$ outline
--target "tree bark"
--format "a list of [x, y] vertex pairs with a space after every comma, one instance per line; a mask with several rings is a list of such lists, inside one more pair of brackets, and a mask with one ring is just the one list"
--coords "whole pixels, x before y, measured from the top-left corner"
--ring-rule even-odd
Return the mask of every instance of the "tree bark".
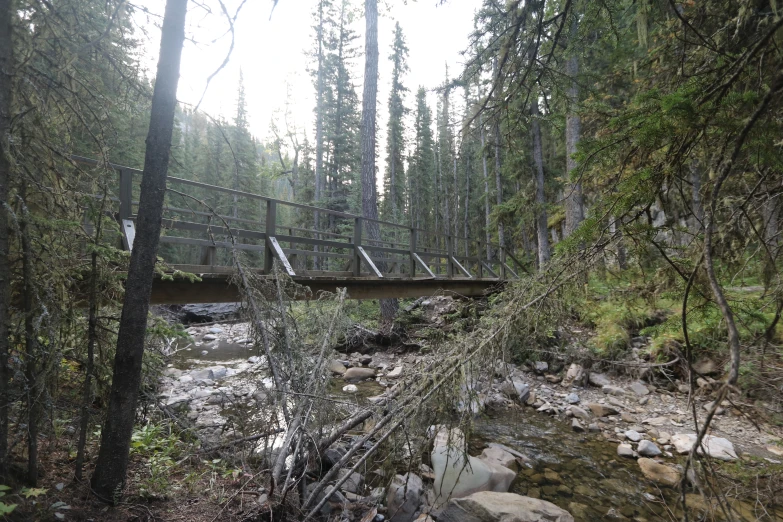
[[136, 236], [132, 251], [120, 324], [107, 415], [102, 430], [101, 444], [95, 470], [91, 480], [93, 490], [102, 500], [117, 503], [125, 483], [129, 452], [141, 375], [149, 304], [161, 227], [161, 223], [173, 129], [182, 49], [184, 40], [187, 0], [167, 0], [162, 29], [160, 52], [151, 108], [150, 126], [146, 141], [146, 149], [138, 212]]
[[[497, 205], [501, 205], [503, 201], [502, 180], [501, 169], [502, 165], [501, 154], [500, 123], [500, 111], [494, 121], [495, 170], [496, 192], [496, 201]], [[505, 245], [504, 227], [502, 222], [498, 219], [498, 235], [499, 245], [502, 249]], [[497, 75], [497, 57], [493, 57], [493, 64], [494, 74]]]
[[[318, 43], [318, 59], [316, 112], [315, 179], [314, 193], [316, 206], [320, 205], [322, 197], [323, 159], [323, 122], [324, 118], [323, 111], [324, 86], [323, 61], [323, 24], [324, 20], [323, 9], [323, 0], [320, 0], [318, 10], [319, 10]], [[317, 232], [320, 227], [320, 216], [318, 211], [314, 211], [314, 227]], [[320, 257], [314, 257], [315, 270], [320, 269], [321, 261]], [[315, 246], [313, 250], [318, 251], [318, 246]]]
[[576, 230], [584, 218], [584, 206], [581, 182], [571, 180], [578, 165], [573, 157], [577, 151], [577, 146], [581, 132], [581, 119], [576, 110], [578, 104], [579, 90], [577, 79], [579, 68], [578, 60], [575, 49], [575, 40], [578, 30], [578, 22], [575, 16], [571, 28], [571, 54], [566, 63], [566, 76], [570, 78], [570, 84], [567, 95], [568, 99], [568, 112], [566, 118], [566, 169], [569, 182], [565, 185], [565, 226], [563, 232], [563, 238], [567, 238]]
[[0, 478], [6, 478], [7, 471], [8, 403], [9, 405], [8, 384], [10, 373], [8, 369], [10, 309], [10, 284], [11, 274], [9, 262], [8, 203], [9, 185], [12, 178], [10, 160], [10, 134], [13, 67], [12, 20], [16, 12], [13, 0], [0, 0]]
[[531, 124], [533, 145], [533, 157], [535, 165], [536, 201], [536, 217], [538, 249], [539, 270], [544, 270], [550, 258], [549, 240], [547, 236], [547, 220], [546, 203], [544, 187], [544, 179], [543, 156], [539, 117], [538, 100], [535, 96], [531, 104], [531, 110], [532, 120]]
[[488, 262], [492, 256], [491, 245], [490, 222], [490, 198], [489, 185], [488, 170], [486, 146], [485, 130], [480, 116], [479, 120], [480, 134], [480, 139], [482, 150], [482, 162], [484, 185], [484, 193], [485, 229], [486, 255]]
[[[374, 220], [378, 220], [378, 211], [376, 177], [376, 131], [377, 109], [378, 67], [379, 54], [378, 45], [378, 11], [377, 0], [365, 0], [366, 40], [364, 82], [362, 106], [362, 208], [363, 216]], [[397, 299], [380, 299], [381, 321], [390, 325], [399, 309]], [[370, 240], [377, 241], [381, 239], [379, 226], [377, 222], [371, 221], [365, 221], [367, 233]]]
[[690, 219], [690, 230], [692, 234], [696, 234], [703, 229], [704, 213], [701, 197], [701, 169], [698, 160], [694, 159], [691, 163], [689, 169], [689, 175], [692, 186], [692, 215]]

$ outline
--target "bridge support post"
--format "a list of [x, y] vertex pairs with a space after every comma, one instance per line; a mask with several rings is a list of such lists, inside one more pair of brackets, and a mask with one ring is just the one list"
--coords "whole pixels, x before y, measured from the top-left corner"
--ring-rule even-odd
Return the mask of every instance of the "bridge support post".
[[447, 274], [446, 274], [448, 278], [453, 278], [454, 274], [453, 253], [454, 255], [454, 238], [450, 234], [446, 236], [447, 250]]
[[274, 238], [276, 231], [276, 201], [269, 199], [266, 202], [266, 219], [265, 228], [266, 236], [264, 254], [264, 272], [267, 274], [272, 274], [274, 259], [273, 247], [270, 238]]
[[485, 245], [483, 240], [479, 240], [477, 244], [478, 248], [477, 256], [478, 262], [477, 270], [479, 279], [482, 279], [484, 270], [482, 261], [483, 261], [482, 257], [485, 251]]
[[360, 251], [362, 239], [362, 234], [363, 220], [359, 216], [354, 219], [353, 244], [353, 274], [356, 278], [361, 275], [361, 256]]
[[506, 280], [508, 276], [507, 275], [505, 260], [505, 247], [502, 245], [500, 245], [498, 254], [500, 263], [501, 279]]
[[121, 220], [126, 219], [130, 220], [132, 217], [132, 171], [125, 169], [119, 169], [119, 193], [120, 205], [119, 214]]
[[410, 228], [409, 249], [409, 274], [412, 279], [415, 275], [416, 269], [416, 261], [415, 256], [417, 248], [417, 230], [413, 227]]

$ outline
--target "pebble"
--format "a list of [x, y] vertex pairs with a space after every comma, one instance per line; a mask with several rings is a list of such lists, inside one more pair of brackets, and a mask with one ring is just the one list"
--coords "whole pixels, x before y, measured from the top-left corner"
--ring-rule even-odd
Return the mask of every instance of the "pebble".
[[630, 444], [624, 443], [620, 443], [617, 448], [617, 455], [621, 457], [634, 458], [634, 452], [633, 448]]
[[352, 384], [347, 384], [349, 385], [345, 385], [342, 389], [343, 392], [350, 393], [354, 393], [358, 392], [358, 388], [357, 386]]
[[633, 442], [638, 442], [642, 439], [642, 435], [636, 431], [634, 430], [627, 430], [624, 434], [627, 439]]

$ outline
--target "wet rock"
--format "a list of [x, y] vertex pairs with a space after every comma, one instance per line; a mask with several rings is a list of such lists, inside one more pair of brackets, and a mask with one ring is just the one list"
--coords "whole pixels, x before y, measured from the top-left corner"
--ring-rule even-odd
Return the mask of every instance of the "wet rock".
[[578, 419], [574, 418], [571, 425], [573, 431], [574, 431], [578, 433], [584, 432], [585, 430], [583, 426]]
[[[710, 435], [705, 435], [700, 446], [697, 450], [698, 454], [725, 461], [732, 461], [738, 458], [732, 443], [726, 439]], [[678, 453], [683, 454], [689, 453], [696, 442], [697, 434], [681, 434], [672, 435], [671, 442]]]
[[637, 450], [638, 454], [645, 457], [655, 457], [663, 454], [656, 444], [648, 440], [641, 440], [638, 445]]
[[209, 353], [207, 350], [203, 350], [201, 353], [202, 356], [206, 356], [210, 354]]
[[571, 393], [566, 396], [565, 401], [570, 404], [577, 404], [581, 401], [580, 400], [579, 396], [575, 393]]
[[549, 502], [542, 500], [510, 493], [486, 492], [479, 492], [464, 498], [452, 498], [438, 518], [438, 522], [492, 522], [511, 521], [534, 522], [573, 522], [574, 518], [568, 512]]
[[592, 412], [596, 417], [604, 417], [617, 414], [620, 412], [614, 407], [597, 403], [588, 403], [587, 406]]
[[225, 331], [221, 328], [217, 327], [212, 327], [208, 329], [209, 334], [210, 333], [216, 335], [222, 334]]
[[339, 361], [335, 360], [330, 360], [328, 365], [328, 369], [332, 374], [339, 375], [343, 375], [346, 373], [347, 369], [345, 365]]
[[617, 451], [617, 455], [621, 457], [634, 458], [634, 452], [633, 448], [630, 444], [622, 443], [618, 445]]
[[349, 469], [340, 469], [338, 472], [338, 481], [343, 479], [347, 475], [349, 475], [348, 479], [342, 484], [340, 488], [342, 491], [357, 494], [361, 492], [364, 486], [364, 477], [360, 474], [355, 472], [351, 473]]
[[638, 382], [634, 382], [629, 386], [630, 390], [638, 396], [645, 396], [650, 393], [649, 389], [643, 384]]
[[252, 364], [256, 364], [262, 361], [261, 357], [257, 356], [252, 356], [247, 359], [248, 364], [249, 363]]
[[596, 423], [592, 423], [588, 425], [588, 430], [593, 433], [600, 432], [601, 430], [601, 426]]
[[513, 454], [500, 447], [494, 446], [485, 448], [479, 458], [487, 462], [493, 463], [509, 469], [515, 472], [518, 471], [518, 466], [516, 458]]
[[554, 484], [561, 484], [562, 480], [558, 473], [551, 469], [545, 468], [544, 472], [544, 476], [547, 482]]
[[660, 463], [650, 458], [641, 458], [637, 461], [643, 474], [647, 479], [660, 485], [674, 487], [678, 485], [682, 474], [675, 468], [669, 465]]
[[354, 367], [346, 370], [346, 371], [343, 375], [344, 380], [347, 382], [357, 382], [368, 379], [371, 379], [375, 377], [375, 370], [370, 368], [358, 367]]
[[439, 507], [447, 501], [449, 496], [453, 498], [461, 497], [484, 491], [506, 492], [516, 476], [515, 472], [503, 466], [474, 457], [465, 455], [462, 447], [436, 445], [431, 454], [432, 465], [435, 475], [434, 488], [438, 495], [434, 506]]
[[196, 381], [201, 380], [207, 379], [214, 380], [215, 378], [213, 371], [208, 368], [191, 372], [190, 375], [191, 379]]
[[211, 334], [207, 334], [202, 337], [203, 342], [204, 341], [208, 341], [207, 342], [216, 340], [219, 338], [215, 335]]
[[546, 372], [549, 368], [549, 366], [547, 362], [543, 361], [539, 361], [534, 363], [534, 370], [538, 373], [542, 373]]
[[411, 473], [407, 473], [404, 475], [396, 475], [389, 487], [386, 499], [387, 507], [387, 513], [390, 515], [389, 522], [412, 522], [415, 518], [414, 516], [419, 507], [423, 491], [423, 484], [421, 479], [418, 475]]
[[636, 431], [634, 430], [627, 430], [624, 434], [627, 439], [633, 442], [638, 442], [642, 439], [642, 435]]
[[589, 383], [594, 386], [601, 387], [611, 385], [610, 381], [604, 374], [591, 372], [589, 375]]

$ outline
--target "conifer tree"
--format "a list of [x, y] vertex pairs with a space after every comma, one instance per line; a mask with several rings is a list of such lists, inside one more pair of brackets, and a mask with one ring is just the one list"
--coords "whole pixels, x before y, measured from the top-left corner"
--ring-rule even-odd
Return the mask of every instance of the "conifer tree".
[[405, 208], [405, 199], [404, 153], [406, 145], [404, 119], [408, 111], [404, 103], [404, 97], [408, 89], [402, 84], [402, 77], [408, 70], [407, 59], [408, 49], [398, 21], [395, 26], [394, 37], [390, 59], [393, 63], [391, 87], [388, 104], [389, 118], [387, 129], [387, 166], [384, 184], [384, 218], [390, 221], [399, 222]]

